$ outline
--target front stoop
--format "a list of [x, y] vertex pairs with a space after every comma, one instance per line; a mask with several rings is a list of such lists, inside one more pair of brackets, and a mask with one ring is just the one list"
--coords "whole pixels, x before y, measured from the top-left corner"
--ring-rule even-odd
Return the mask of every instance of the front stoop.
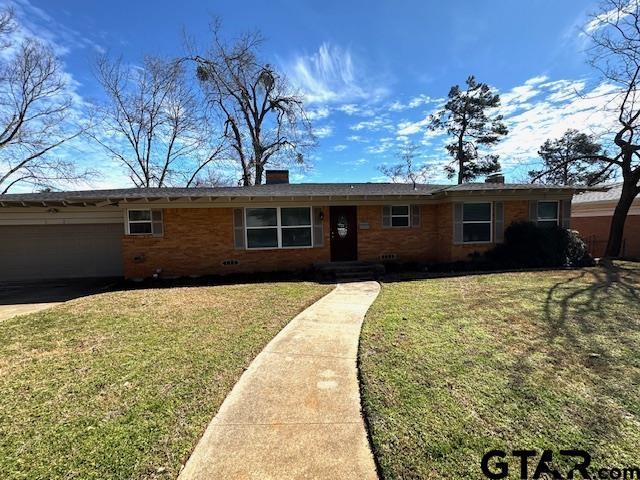
[[338, 285], [333, 291], [294, 318], [265, 348], [251, 364], [222, 404], [180, 475], [179, 480], [209, 479], [248, 480], [278, 479], [377, 480], [377, 474], [361, 413], [356, 360], [360, 329], [365, 313], [378, 295], [380, 287], [376, 282], [360, 282]]
[[349, 261], [345, 262], [331, 262], [314, 264], [314, 270], [320, 280], [327, 281], [345, 282], [363, 280], [379, 280], [385, 273], [385, 268], [383, 264], [370, 262], [358, 261]]

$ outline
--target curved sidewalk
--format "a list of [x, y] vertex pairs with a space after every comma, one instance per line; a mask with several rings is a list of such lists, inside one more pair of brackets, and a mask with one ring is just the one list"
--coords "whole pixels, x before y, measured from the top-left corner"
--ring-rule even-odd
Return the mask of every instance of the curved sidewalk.
[[356, 282], [339, 285], [330, 293], [296, 316], [265, 348], [254, 360], [227, 397], [206, 430], [180, 475], [179, 480], [205, 479], [246, 480], [340, 479], [375, 480], [377, 476], [361, 413], [356, 361], [360, 329], [365, 313], [378, 295], [380, 287], [376, 282]]

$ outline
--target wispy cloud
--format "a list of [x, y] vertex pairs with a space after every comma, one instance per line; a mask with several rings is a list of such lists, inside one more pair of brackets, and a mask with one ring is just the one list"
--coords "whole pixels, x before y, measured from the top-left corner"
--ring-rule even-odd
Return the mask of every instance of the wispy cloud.
[[595, 16], [585, 25], [584, 29], [585, 33], [590, 33], [617, 19], [624, 18], [636, 10], [640, 5], [640, 0], [631, 0], [621, 9], [616, 7]]
[[355, 124], [349, 126], [349, 129], [355, 131], [377, 131], [382, 130], [393, 131], [394, 127], [390, 120], [384, 115], [381, 115], [371, 120], [361, 121]]
[[312, 121], [324, 119], [330, 115], [330, 109], [325, 106], [321, 106], [315, 109], [310, 109], [306, 112], [308, 119]]
[[325, 138], [331, 136], [333, 132], [333, 127], [329, 125], [325, 125], [323, 126], [314, 128], [313, 131], [314, 135], [320, 138]]
[[539, 148], [546, 139], [560, 137], [567, 129], [576, 128], [593, 135], [602, 136], [612, 131], [615, 126], [616, 117], [612, 113], [617, 91], [615, 86], [603, 83], [587, 89], [583, 80], [571, 81], [567, 79], [541, 84], [540, 100], [532, 104], [521, 104], [515, 114], [505, 118], [509, 131], [507, 137], [494, 148], [494, 152], [500, 154], [503, 165], [514, 166], [521, 162], [537, 158]]
[[442, 99], [435, 99], [429, 96], [430, 95], [420, 94], [410, 99], [408, 102], [404, 103], [397, 100], [391, 103], [388, 107], [390, 111], [398, 112], [419, 107], [425, 105], [433, 103], [438, 103], [442, 102]]
[[297, 56], [291, 61], [285, 62], [284, 67], [288, 77], [303, 93], [308, 103], [328, 103], [347, 102], [355, 100], [369, 100], [383, 97], [389, 92], [383, 85], [375, 85], [372, 75], [366, 71], [365, 66], [355, 61], [350, 49], [324, 42], [315, 53]]

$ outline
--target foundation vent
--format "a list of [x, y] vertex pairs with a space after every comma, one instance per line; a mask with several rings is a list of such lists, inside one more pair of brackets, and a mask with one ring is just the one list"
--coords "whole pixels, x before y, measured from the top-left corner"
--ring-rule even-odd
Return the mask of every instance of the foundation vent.
[[239, 260], [233, 259], [222, 260], [222, 265], [226, 266], [237, 265], [240, 263]]
[[389, 253], [387, 254], [383, 254], [379, 255], [378, 259], [382, 261], [387, 261], [396, 260], [397, 258], [397, 254], [393, 253]]

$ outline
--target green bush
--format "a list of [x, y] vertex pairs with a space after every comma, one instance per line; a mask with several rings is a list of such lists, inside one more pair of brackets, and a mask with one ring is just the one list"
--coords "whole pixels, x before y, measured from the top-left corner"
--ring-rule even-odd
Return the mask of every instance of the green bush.
[[586, 245], [577, 232], [557, 226], [548, 226], [542, 227], [530, 222], [515, 222], [505, 229], [504, 236], [504, 242], [486, 253], [486, 259], [497, 267], [504, 268], [578, 266], [587, 266], [593, 264], [593, 260], [587, 251]]

